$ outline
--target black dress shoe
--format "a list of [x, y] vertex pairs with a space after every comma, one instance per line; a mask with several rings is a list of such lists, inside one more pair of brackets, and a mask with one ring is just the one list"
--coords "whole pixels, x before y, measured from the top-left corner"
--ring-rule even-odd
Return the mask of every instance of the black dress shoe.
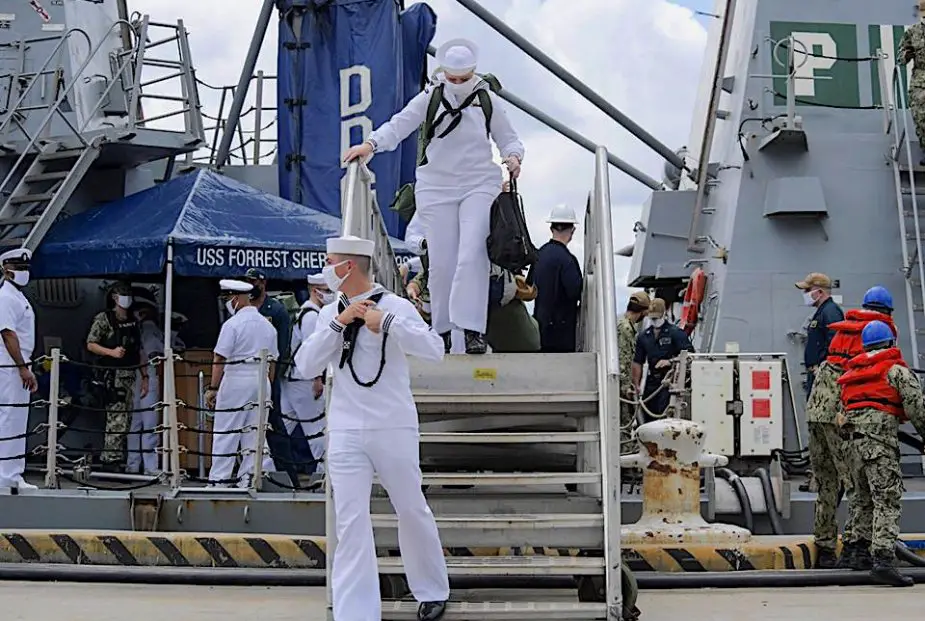
[[469, 330], [465, 330], [466, 354], [485, 354], [487, 350], [487, 344], [483, 335], [477, 332]]
[[446, 602], [424, 602], [420, 604], [417, 615], [418, 621], [437, 621], [442, 618], [446, 611]]

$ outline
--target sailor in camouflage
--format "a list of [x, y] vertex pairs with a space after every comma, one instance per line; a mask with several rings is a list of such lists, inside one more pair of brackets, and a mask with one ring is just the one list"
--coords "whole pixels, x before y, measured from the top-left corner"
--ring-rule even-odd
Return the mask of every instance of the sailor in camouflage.
[[897, 572], [894, 549], [898, 538], [904, 488], [900, 466], [899, 425], [909, 420], [920, 435], [925, 435], [925, 401], [919, 381], [903, 360], [901, 352], [895, 346], [895, 336], [886, 322], [872, 321], [862, 330], [862, 340], [865, 352], [845, 363], [846, 372], [839, 380], [844, 415], [840, 420], [849, 445], [847, 452], [855, 477], [854, 501], [858, 507], [853, 527], [858, 537], [870, 539], [873, 564], [871, 575], [877, 582], [893, 586], [911, 586], [914, 580]]
[[129, 311], [133, 303], [131, 288], [127, 283], [117, 283], [109, 293], [114, 304], [112, 309], [96, 314], [87, 337], [87, 350], [98, 357], [97, 363], [100, 374], [98, 378], [104, 388], [106, 416], [106, 432], [101, 460], [107, 464], [124, 463], [126, 455], [126, 439], [130, 426], [131, 412], [133, 408], [136, 372], [140, 367], [142, 384], [139, 397], [144, 399], [148, 390], [148, 368], [140, 364], [142, 359], [141, 334], [137, 319]]
[[[871, 567], [869, 539], [860, 539], [854, 536], [852, 525], [857, 518], [857, 503], [853, 503], [854, 472], [847, 467], [846, 444], [835, 422], [842, 411], [840, 398], [841, 392], [837, 380], [844, 372], [844, 364], [852, 358], [864, 352], [861, 336], [863, 328], [872, 321], [883, 321], [895, 332], [892, 319], [893, 299], [889, 291], [881, 286], [874, 286], [866, 292], [862, 301], [862, 309], [848, 309], [844, 319], [829, 326], [835, 333], [828, 347], [826, 360], [817, 367], [806, 409], [810, 441], [809, 447], [812, 469], [818, 488], [814, 519], [814, 536], [817, 549], [816, 568], [846, 568], [867, 570]], [[843, 535], [843, 548], [841, 557], [836, 559], [837, 526], [836, 513], [842, 488], [848, 505], [848, 518]]]
[[617, 331], [619, 356], [620, 405], [621, 443], [621, 453], [633, 450], [629, 441], [635, 428], [636, 410], [635, 402], [637, 397], [632, 378], [632, 365], [640, 325], [650, 304], [650, 297], [642, 290], [631, 295], [625, 312], [618, 322]]
[[[920, 144], [925, 144], [925, 21], [921, 21], [905, 31], [899, 46], [900, 59], [903, 65], [914, 62], [911, 78], [908, 87], [908, 103], [914, 123], [917, 136]], [[925, 164], [925, 159], [920, 163]]]
[[[841, 368], [827, 361], [818, 366], [806, 410], [810, 441], [809, 446], [812, 469], [818, 488], [814, 516], [814, 537], [817, 548], [816, 568], [833, 568], [836, 563], [837, 524], [836, 513], [842, 488], [849, 497], [849, 516], [851, 515], [850, 490], [850, 474], [845, 466], [843, 440], [835, 423], [837, 414], [840, 410], [840, 391], [837, 382], [842, 373]], [[849, 518], [845, 531], [845, 541], [849, 539], [851, 518]]]

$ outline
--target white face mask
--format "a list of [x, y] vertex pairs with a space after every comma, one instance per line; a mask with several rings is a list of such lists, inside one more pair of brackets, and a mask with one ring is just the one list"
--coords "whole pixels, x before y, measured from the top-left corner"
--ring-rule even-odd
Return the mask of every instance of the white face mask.
[[460, 99], [464, 98], [470, 94], [473, 90], [478, 81], [477, 77], [473, 75], [471, 78], [462, 83], [456, 84], [446, 81], [446, 90], [453, 94]]
[[651, 325], [656, 328], [660, 328], [664, 325], [665, 321], [664, 317], [660, 317], [658, 318], [650, 318], [651, 322]]
[[233, 316], [236, 312], [236, 310], [233, 303], [233, 300], [227, 300], [225, 303], [225, 307], [229, 314], [229, 315]]
[[30, 279], [30, 275], [29, 271], [20, 270], [11, 271], [11, 281], [16, 285], [20, 287], [24, 287], [28, 284]]
[[804, 303], [807, 306], [815, 306], [815, 300], [812, 295], [811, 291], [807, 291], [803, 293]]
[[340, 288], [349, 275], [349, 272], [342, 277], [339, 277], [336, 272], [336, 267], [346, 264], [347, 260], [334, 265], [326, 265], [322, 271], [322, 276], [324, 279], [326, 284], [331, 292], [339, 291]]
[[319, 295], [322, 305], [326, 305], [330, 304], [334, 302], [336, 298], [335, 294], [332, 292], [321, 292]]
[[125, 309], [129, 309], [133, 302], [133, 298], [130, 296], [119, 295], [117, 298], [116, 303], [120, 308]]

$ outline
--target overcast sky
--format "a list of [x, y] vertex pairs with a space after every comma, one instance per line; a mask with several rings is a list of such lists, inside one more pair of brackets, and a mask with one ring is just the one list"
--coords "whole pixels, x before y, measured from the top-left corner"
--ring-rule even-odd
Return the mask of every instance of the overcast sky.
[[[697, 78], [700, 71], [708, 21], [714, 19], [695, 12], [712, 10], [713, 0], [578, 0], [482, 0], [483, 6], [492, 11], [672, 149], [687, 144]], [[453, 37], [469, 37], [481, 47], [480, 70], [498, 75], [504, 87], [583, 134], [656, 179], [662, 179], [663, 162], [644, 145], [453, 0], [429, 0], [439, 18], [434, 45]], [[593, 155], [516, 109], [509, 113], [526, 146], [521, 187], [532, 235], [538, 246], [549, 236], [545, 216], [556, 203], [570, 203], [581, 216], [593, 178]], [[129, 0], [131, 10], [149, 13], [153, 20], [169, 21], [181, 16], [190, 32], [190, 44], [199, 79], [217, 85], [236, 83], [262, 0]], [[650, 190], [611, 167], [611, 187], [616, 249], [634, 241], [632, 229]], [[274, 18], [257, 67], [272, 75], [276, 72], [276, 22]], [[204, 111], [214, 116], [218, 108], [217, 94], [200, 88]], [[617, 283], [624, 283], [630, 260], [617, 257]], [[580, 256], [582, 230], [578, 231], [573, 251]], [[620, 291], [621, 304], [626, 292]]]

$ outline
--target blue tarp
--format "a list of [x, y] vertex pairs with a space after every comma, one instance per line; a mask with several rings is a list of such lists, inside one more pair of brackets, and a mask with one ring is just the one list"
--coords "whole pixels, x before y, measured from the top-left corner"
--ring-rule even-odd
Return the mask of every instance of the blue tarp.
[[[278, 131], [280, 196], [310, 206], [335, 216], [340, 216], [340, 180], [343, 174], [340, 158], [348, 146], [360, 143], [371, 130], [386, 121], [419, 91], [426, 62], [426, 49], [434, 36], [436, 17], [430, 8], [419, 3], [400, 13], [397, 0], [281, 0], [277, 3], [283, 15], [279, 26], [278, 79], [279, 122]], [[400, 184], [413, 181], [417, 142], [416, 134], [409, 137], [395, 152], [377, 155], [369, 165], [375, 174], [377, 195], [389, 235], [402, 239], [405, 227], [396, 213], [387, 210]], [[294, 31], [295, 14], [303, 15], [298, 32]], [[299, 10], [308, 4], [310, 11]]]
[[[324, 264], [325, 239], [340, 234], [341, 219], [255, 189], [237, 181], [206, 170], [200, 170], [56, 222], [33, 257], [32, 272], [34, 278], [71, 277], [103, 277], [165, 273], [168, 241], [174, 244], [174, 270], [177, 275], [215, 278], [239, 276], [250, 267], [260, 268], [271, 278], [295, 280], [320, 270]], [[406, 254], [403, 243], [392, 239], [393, 249]]]

